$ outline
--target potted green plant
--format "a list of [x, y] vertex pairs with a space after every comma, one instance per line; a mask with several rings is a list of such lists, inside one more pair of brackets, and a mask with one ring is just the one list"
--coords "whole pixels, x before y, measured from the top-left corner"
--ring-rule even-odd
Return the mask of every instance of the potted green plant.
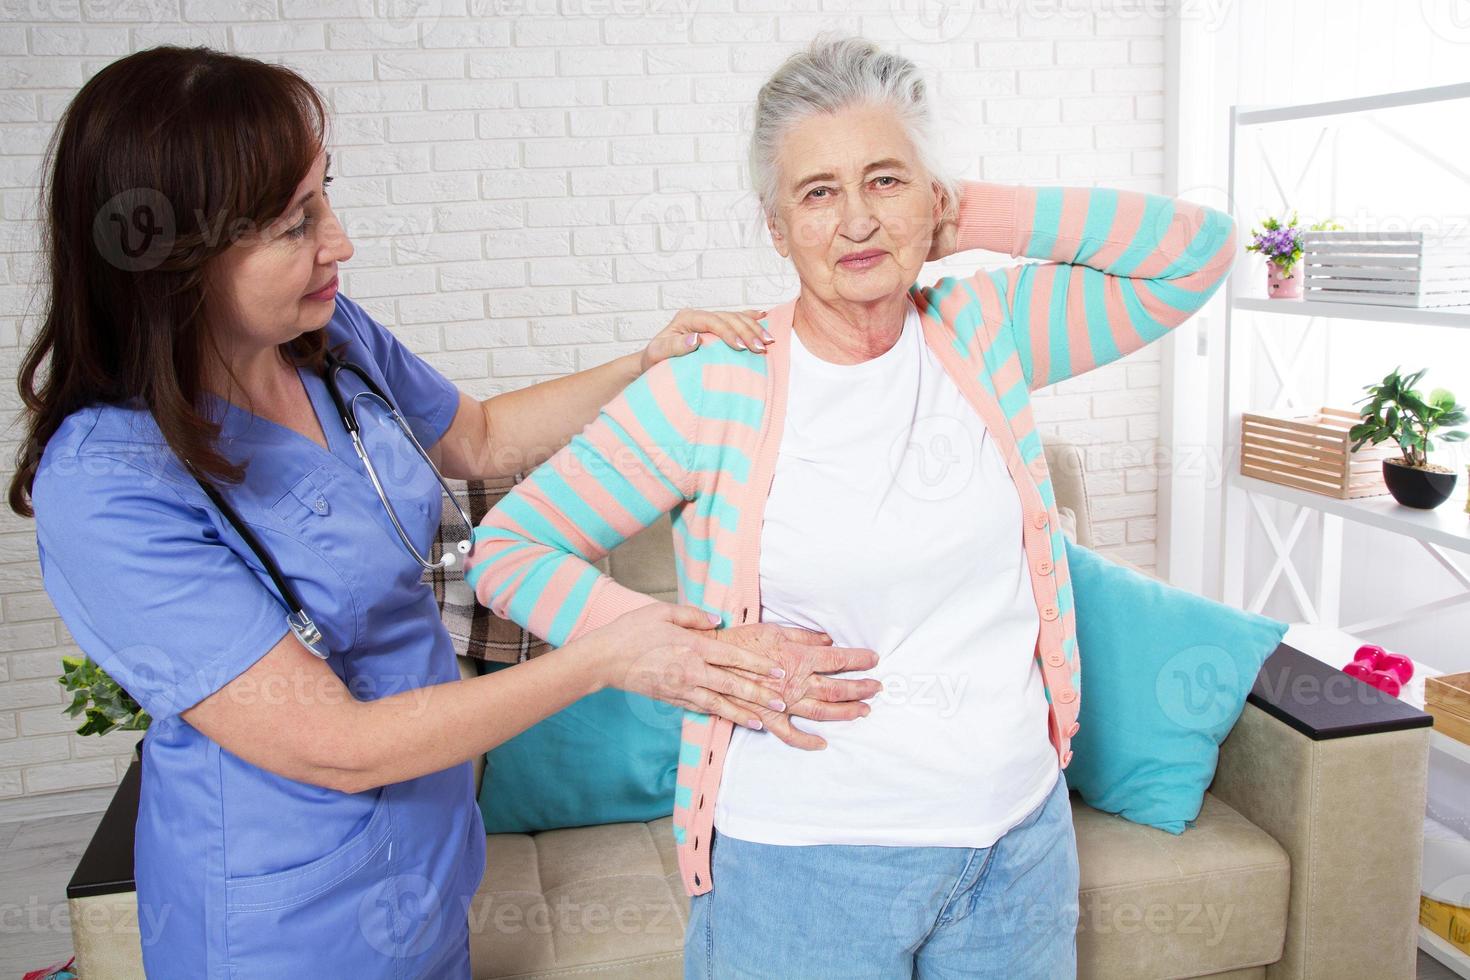
[[1453, 493], [1457, 475], [1452, 468], [1428, 462], [1428, 453], [1435, 447], [1431, 437], [1438, 433], [1442, 442], [1460, 442], [1466, 440], [1467, 432], [1449, 427], [1463, 425], [1467, 419], [1464, 407], [1457, 403], [1452, 393], [1442, 388], [1434, 388], [1427, 398], [1414, 387], [1428, 369], [1424, 369], [1404, 378], [1397, 367], [1380, 382], [1363, 388], [1369, 393], [1358, 400], [1369, 402], [1360, 412], [1363, 421], [1348, 430], [1354, 452], [1366, 442], [1377, 444], [1391, 438], [1401, 449], [1403, 458], [1385, 458], [1381, 463], [1385, 484], [1396, 501], [1410, 507], [1429, 509], [1439, 506]]
[[[89, 657], [63, 656], [62, 673], [58, 681], [73, 697], [65, 711], [70, 717], [85, 716], [84, 723], [76, 730], [79, 735], [104, 735], [117, 730], [142, 731], [148, 728], [151, 718], [132, 696]], [[141, 755], [141, 740], [138, 751]]]
[[[1267, 289], [1268, 299], [1300, 299], [1302, 284], [1299, 263], [1304, 254], [1297, 214], [1295, 210], [1287, 222], [1275, 217], [1266, 218], [1259, 229], [1252, 229], [1252, 242], [1246, 246], [1246, 251], [1259, 253], [1267, 259], [1268, 284]], [[1306, 231], [1342, 230], [1341, 224], [1328, 220], [1313, 223]]]

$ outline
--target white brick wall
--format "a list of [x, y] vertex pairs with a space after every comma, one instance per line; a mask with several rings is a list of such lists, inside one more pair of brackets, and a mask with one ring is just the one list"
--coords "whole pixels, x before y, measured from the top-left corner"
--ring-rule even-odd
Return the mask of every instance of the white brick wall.
[[[975, 10], [927, 0], [774, 3], [762, 0], [422, 0], [416, 5], [377, 0], [378, 10], [418, 16], [371, 19], [375, 0], [0, 0], [0, 361], [14, 378], [37, 278], [35, 185], [44, 145], [62, 109], [84, 79], [117, 56], [160, 43], [204, 44], [292, 64], [319, 85], [333, 108], [334, 200], [357, 246], [343, 288], [465, 390], [480, 397], [592, 366], [641, 346], [680, 306], [761, 307], [794, 296], [795, 281], [767, 243], [748, 188], [742, 163], [751, 103], [764, 74], [820, 29], [848, 29], [899, 47], [935, 72], [948, 126], [942, 156], [960, 175], [1007, 181], [1107, 184], [1154, 191], [1162, 189], [1164, 23], [1143, 0], [986, 0]], [[111, 783], [124, 767], [132, 739], [81, 739], [63, 714], [57, 657], [73, 648], [41, 589], [31, 525], [4, 512], [0, 529], [0, 800]], [[1038, 397], [1042, 433], [1088, 442], [1097, 534], [1107, 549], [1146, 567], [1154, 565], [1155, 477], [1148, 464], [1158, 429], [1158, 352], [1153, 348]], [[4, 387], [0, 409], [13, 418], [19, 406], [13, 385]], [[10, 427], [0, 450], [9, 461], [18, 432]]]

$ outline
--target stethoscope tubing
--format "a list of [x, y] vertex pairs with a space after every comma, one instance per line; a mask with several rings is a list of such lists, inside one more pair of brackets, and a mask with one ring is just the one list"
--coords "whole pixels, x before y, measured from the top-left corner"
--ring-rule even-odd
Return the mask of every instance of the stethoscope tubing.
[[[452, 569], [470, 553], [474, 530], [468, 514], [391, 399], [360, 367], [325, 351], [323, 379], [343, 425], [378, 497], [404, 547], [424, 570]], [[464, 524], [467, 534], [457, 542], [453, 552], [446, 551], [438, 562], [431, 562], [420, 553], [403, 527], [361, 439], [360, 427], [355, 412], [357, 399], [367, 395], [377, 398], [388, 408], [391, 418], [427, 465]], [[262, 564], [288, 610], [286, 621], [291, 631], [306, 648], [319, 658], [326, 659], [329, 655], [319, 628], [269, 552], [218, 490], [186, 461], [185, 466]], [[367, 390], [354, 395], [350, 403], [343, 399], [336, 380], [342, 371], [350, 371], [362, 381]]]

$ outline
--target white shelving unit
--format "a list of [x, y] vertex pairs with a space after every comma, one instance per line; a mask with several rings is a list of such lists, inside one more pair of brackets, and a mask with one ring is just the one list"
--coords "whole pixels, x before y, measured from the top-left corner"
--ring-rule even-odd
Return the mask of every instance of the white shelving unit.
[[[1263, 408], [1251, 401], [1251, 385], [1258, 345], [1279, 377], [1281, 394], [1289, 390], [1292, 367], [1271, 344], [1273, 326], [1279, 332], [1284, 316], [1308, 332], [1331, 329], [1333, 321], [1346, 320], [1390, 324], [1414, 330], [1470, 329], [1470, 308], [1409, 309], [1327, 302], [1265, 299], [1262, 284], [1233, 277], [1226, 284], [1224, 406], [1216, 439], [1225, 474], [1220, 499], [1220, 523], [1216, 539], [1221, 600], [1258, 612], [1283, 579], [1302, 614], [1286, 641], [1340, 667], [1360, 642], [1371, 642], [1374, 631], [1470, 602], [1470, 577], [1450, 556], [1470, 554], [1470, 514], [1465, 514], [1463, 485], [1442, 507], [1427, 511], [1400, 506], [1389, 495], [1343, 500], [1240, 475], [1240, 414]], [[1354, 523], [1419, 543], [1458, 586], [1457, 593], [1418, 606], [1344, 622], [1340, 605], [1343, 522]], [[1229, 196], [1244, 234], [1250, 226], [1240, 205], [1242, 150], [1246, 135], [1263, 126], [1307, 124], [1320, 131], [1303, 171], [1314, 163], [1337, 117], [1461, 100], [1470, 110], [1470, 83], [1278, 108], [1232, 109], [1230, 117]], [[1254, 517], [1275, 555], [1269, 570], [1260, 582], [1247, 583], [1245, 530]], [[1420, 948], [1463, 977], [1470, 978], [1470, 957], [1421, 927]], [[1315, 516], [1320, 522], [1318, 542], [1311, 559], [1320, 573], [1310, 587], [1297, 568], [1295, 551], [1306, 525]], [[1435, 731], [1431, 737], [1432, 750], [1470, 765], [1470, 748]], [[1260, 140], [1262, 164], [1284, 203], [1290, 198]], [[1289, 528], [1281, 529], [1274, 522], [1277, 501], [1292, 505]], [[1415, 677], [1418, 706], [1423, 707], [1422, 677]], [[1421, 673], [1438, 673], [1429, 664]], [[1414, 700], [1408, 688], [1401, 697]]]

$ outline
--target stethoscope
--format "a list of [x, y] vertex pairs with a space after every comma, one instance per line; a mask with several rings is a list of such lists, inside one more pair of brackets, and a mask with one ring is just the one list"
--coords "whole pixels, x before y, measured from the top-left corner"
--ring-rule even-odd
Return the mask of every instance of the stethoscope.
[[[424, 449], [393, 402], [365, 371], [329, 351], [324, 351], [323, 379], [341, 421], [385, 511], [404, 546], [424, 570], [453, 569], [471, 550], [474, 528], [468, 514]], [[437, 561], [431, 561], [420, 553], [408, 535], [384, 489], [377, 470], [365, 448], [357, 415], [358, 400], [365, 398], [378, 400], [433, 474], [462, 520], [467, 533]], [[212, 484], [186, 465], [206, 494], [219, 509], [262, 564], [288, 609], [286, 620], [291, 631], [306, 648], [319, 658], [326, 659], [329, 654], [320, 631], [306, 610], [298, 595], [261, 542]], [[345, 400], [338, 385], [338, 377], [344, 370], [356, 375], [367, 389]]]

